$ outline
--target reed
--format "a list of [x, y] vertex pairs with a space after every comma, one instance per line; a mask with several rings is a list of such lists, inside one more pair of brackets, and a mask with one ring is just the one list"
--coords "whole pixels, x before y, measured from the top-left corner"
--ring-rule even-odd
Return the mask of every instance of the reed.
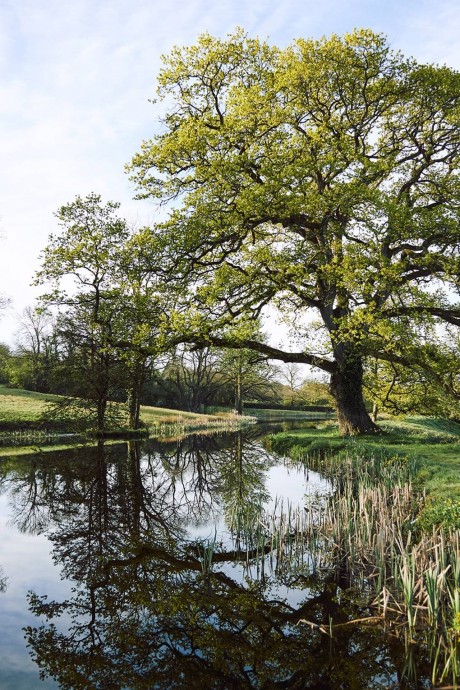
[[[459, 677], [460, 593], [460, 534], [458, 530], [436, 526], [427, 531], [420, 529], [419, 516], [425, 502], [425, 495], [413, 486], [411, 480], [412, 464], [404, 457], [376, 457], [365, 463], [357, 452], [340, 460], [322, 453], [314, 459], [313, 466], [329, 478], [332, 488], [328, 494], [307, 496], [304, 510], [295, 510], [289, 505], [276, 504], [271, 513], [262, 516], [264, 538], [270, 549], [267, 565], [276, 573], [294, 572], [301, 562], [304, 571], [312, 578], [335, 569], [343, 577], [345, 572], [349, 582], [370, 605], [378, 609], [379, 618], [392, 625], [393, 634], [404, 635], [409, 648], [415, 641], [431, 651], [434, 677], [440, 682], [449, 677], [454, 687]], [[323, 627], [334, 631], [334, 623], [329, 621]]]
[[440, 574], [437, 565], [433, 565], [426, 570], [423, 576], [426, 593], [427, 612], [428, 622], [432, 627], [437, 624], [439, 612], [439, 582]]
[[[403, 457], [377, 457], [366, 463], [360, 458], [358, 448], [356, 453], [342, 458], [340, 463], [323, 453], [311, 464], [330, 480], [329, 489], [306, 496], [304, 506], [296, 508], [277, 499], [268, 513], [259, 504], [255, 510], [231, 515], [230, 528], [240, 552], [247, 551], [244, 567], [247, 575], [261, 580], [274, 573], [280, 582], [289, 586], [301, 577], [310, 584], [334, 572], [346, 579], [365, 608], [375, 608], [375, 614], [348, 622], [357, 625], [383, 623], [388, 634], [399, 636], [407, 646], [407, 676], [414, 672], [411, 660], [415, 642], [431, 654], [433, 682], [450, 681], [455, 688], [459, 677], [460, 599], [460, 531], [435, 525], [426, 531], [421, 528], [419, 517], [425, 502], [425, 495], [411, 483], [411, 462]], [[200, 555], [204, 574], [212, 570], [214, 547], [209, 543]], [[319, 626], [322, 632], [333, 635], [336, 627], [344, 626], [328, 619]]]
[[214, 539], [205, 540], [196, 542], [196, 549], [199, 562], [200, 562], [203, 576], [208, 576], [212, 572], [213, 568], [213, 559], [216, 548], [216, 542], [217, 538], [215, 534]]
[[183, 436], [195, 431], [211, 430], [218, 431], [236, 431], [247, 425], [252, 425], [255, 421], [252, 417], [243, 417], [235, 415], [207, 416], [197, 415], [198, 419], [178, 416], [180, 415], [162, 418], [157, 421], [149, 421], [148, 426], [149, 433], [151, 437], [164, 438]]
[[36, 429], [25, 429], [23, 430], [9, 431], [0, 433], [0, 446], [18, 446], [37, 445], [47, 443], [51, 443], [61, 439], [63, 435]]

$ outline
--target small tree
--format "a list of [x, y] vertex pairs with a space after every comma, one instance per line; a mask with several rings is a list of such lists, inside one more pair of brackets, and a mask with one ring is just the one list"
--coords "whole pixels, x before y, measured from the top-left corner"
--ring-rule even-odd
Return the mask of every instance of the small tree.
[[163, 371], [163, 382], [168, 406], [175, 407], [193, 412], [200, 412], [203, 406], [213, 405], [222, 386], [219, 353], [208, 347], [202, 349], [194, 350], [179, 345], [169, 356], [169, 360]]
[[8, 345], [4, 343], [0, 343], [0, 383], [5, 384], [10, 383], [9, 366], [9, 362], [11, 361], [12, 355], [11, 349]]
[[229, 349], [223, 352], [221, 364], [222, 376], [233, 392], [234, 408], [238, 415], [243, 414], [244, 401], [266, 401], [273, 398], [277, 391], [277, 383], [278, 369], [269, 363], [266, 357], [255, 351], [244, 349], [233, 350]]
[[298, 392], [303, 382], [303, 378], [301, 369], [299, 365], [294, 363], [286, 363], [285, 365], [279, 368], [279, 377], [288, 390], [289, 402], [292, 406], [296, 401], [299, 402], [300, 398]]
[[[86, 407], [99, 431], [103, 432], [110, 401], [126, 394], [128, 405], [128, 424], [136, 430], [140, 425], [140, 404], [142, 388], [146, 376], [157, 356], [170, 345], [165, 332], [169, 327], [169, 311], [174, 308], [176, 293], [161, 281], [150, 268], [145, 246], [145, 230], [131, 233], [125, 221], [117, 216], [119, 204], [112, 202], [103, 204], [99, 195], [91, 194], [84, 199], [77, 197], [75, 201], [61, 208], [56, 214], [64, 231], [58, 236], [52, 236], [43, 254], [43, 265], [37, 276], [37, 284], [51, 282], [53, 290], [41, 298], [45, 306], [57, 306], [60, 311], [58, 322], [60, 346], [68, 352], [67, 364], [73, 368], [70, 378], [72, 389], [78, 400], [68, 401], [69, 404]], [[119, 416], [120, 408], [112, 407], [112, 412]]]
[[19, 320], [19, 327], [16, 333], [17, 343], [17, 356], [23, 360], [23, 370], [28, 370], [29, 374], [22, 387], [41, 392], [49, 392], [52, 384], [51, 380], [53, 367], [57, 359], [57, 350], [54, 327], [54, 320], [48, 312], [29, 306], [24, 309]]
[[120, 251], [129, 236], [126, 222], [115, 215], [120, 205], [111, 201], [103, 205], [100, 196], [91, 193], [84, 199], [77, 196], [75, 201], [60, 208], [56, 215], [63, 230], [59, 236], [50, 235], [48, 247], [42, 252], [42, 269], [37, 273], [36, 283], [41, 285], [50, 282], [53, 290], [42, 297], [42, 304], [48, 307], [57, 306], [61, 311], [60, 329], [62, 338], [67, 340], [78, 362], [78, 387], [80, 395], [79, 405], [86, 405], [89, 412], [94, 411], [93, 419], [97, 430], [103, 431], [111, 388], [111, 379], [115, 357], [112, 342], [112, 322], [119, 307], [119, 292], [113, 290], [118, 274]]

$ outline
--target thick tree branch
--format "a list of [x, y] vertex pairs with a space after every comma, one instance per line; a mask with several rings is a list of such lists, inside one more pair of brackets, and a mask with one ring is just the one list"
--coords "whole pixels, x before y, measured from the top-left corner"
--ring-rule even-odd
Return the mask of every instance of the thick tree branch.
[[331, 374], [335, 372], [337, 367], [336, 363], [318, 356], [303, 352], [287, 352], [263, 343], [249, 339], [242, 341], [236, 340], [229, 338], [208, 335], [204, 338], [199, 340], [188, 340], [198, 346], [213, 345], [213, 346], [231, 349], [251, 349], [266, 355], [269, 359], [273, 359], [282, 361], [286, 363], [292, 363], [307, 364], [321, 369]]
[[[197, 348], [207, 347], [210, 345], [217, 347], [231, 349], [251, 349], [264, 355], [269, 359], [273, 359], [282, 361], [286, 363], [293, 363], [306, 364], [323, 370], [331, 374], [335, 372], [337, 367], [336, 363], [332, 361], [318, 356], [303, 352], [288, 352], [261, 342], [249, 339], [243, 340], [208, 335], [204, 336], [190, 336], [184, 335], [176, 338], [172, 338], [169, 343], [171, 347], [183, 343], [190, 344]], [[154, 356], [158, 354], [157, 350], [153, 347], [137, 346], [133, 346], [133, 342], [118, 340], [111, 343], [113, 347], [128, 350], [134, 350], [145, 356]]]
[[445, 309], [440, 307], [418, 306], [401, 306], [382, 310], [381, 315], [388, 318], [396, 318], [402, 316], [413, 316], [419, 314], [423, 315], [426, 314], [438, 317], [442, 320], [453, 325], [460, 326], [460, 308]]

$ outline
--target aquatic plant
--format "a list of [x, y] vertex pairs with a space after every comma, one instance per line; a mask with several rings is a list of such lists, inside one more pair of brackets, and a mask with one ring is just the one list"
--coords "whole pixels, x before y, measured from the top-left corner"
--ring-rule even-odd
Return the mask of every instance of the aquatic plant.
[[51, 443], [56, 440], [62, 438], [63, 435], [37, 429], [21, 429], [13, 431], [0, 432], [0, 446], [18, 446], [35, 445], [47, 443]]
[[[314, 579], [332, 571], [362, 598], [363, 606], [376, 609], [377, 613], [349, 623], [362, 625], [365, 620], [383, 621], [392, 634], [403, 638], [407, 644], [408, 654], [407, 676], [411, 674], [411, 646], [416, 642], [430, 651], [433, 665], [433, 677], [441, 682], [450, 677], [454, 688], [459, 676], [460, 596], [460, 530], [438, 524], [425, 531], [419, 521], [426, 503], [425, 494], [411, 483], [413, 462], [406, 457], [382, 455], [363, 462], [358, 451], [343, 457], [337, 463], [337, 456], [321, 452], [308, 462], [329, 478], [332, 488], [330, 492], [308, 496], [303, 510], [276, 504], [271, 512], [262, 516], [266, 543], [269, 547], [268, 563], [272, 571], [287, 582], [289, 573], [295, 573], [301, 562], [303, 573]], [[335, 634], [334, 620], [315, 624], [320, 631]]]

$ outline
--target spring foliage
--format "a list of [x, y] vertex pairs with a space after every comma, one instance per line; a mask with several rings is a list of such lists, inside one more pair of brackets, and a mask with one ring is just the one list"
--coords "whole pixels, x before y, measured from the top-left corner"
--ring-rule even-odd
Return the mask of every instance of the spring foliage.
[[[271, 353], [286, 361], [309, 363], [330, 373], [345, 433], [371, 430], [361, 406], [353, 410], [352, 400], [361, 397], [362, 360], [370, 356], [404, 365], [429, 367], [442, 380], [442, 368], [435, 349], [425, 345], [425, 331], [439, 324], [460, 325], [460, 306], [457, 302], [460, 235], [459, 227], [460, 75], [450, 68], [419, 64], [391, 50], [385, 38], [366, 29], [317, 41], [298, 39], [283, 50], [238, 31], [223, 41], [205, 33], [193, 47], [173, 49], [159, 76], [159, 97], [168, 103], [161, 132], [142, 145], [130, 168], [141, 197], [152, 197], [163, 203], [174, 201], [169, 219], [158, 234], [174, 277], [187, 278], [194, 284], [194, 301], [204, 315], [201, 324], [208, 337], [221, 335], [225, 325], [242, 317], [258, 316], [268, 303], [295, 317], [296, 335], [302, 344], [301, 353]], [[327, 335], [322, 353], [310, 338], [312, 321], [301, 318], [311, 312]]]

